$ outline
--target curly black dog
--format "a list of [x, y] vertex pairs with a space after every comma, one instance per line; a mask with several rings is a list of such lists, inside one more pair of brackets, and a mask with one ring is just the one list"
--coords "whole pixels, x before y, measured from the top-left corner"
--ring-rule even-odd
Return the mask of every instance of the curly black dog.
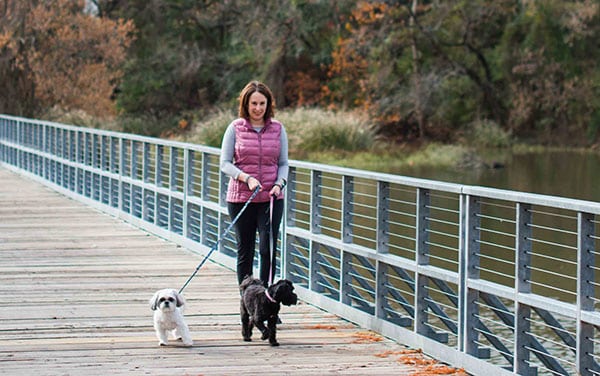
[[[242, 334], [244, 341], [251, 341], [252, 331], [254, 325], [262, 332], [262, 340], [269, 339], [270, 346], [279, 346], [276, 336], [276, 327], [281, 304], [288, 306], [297, 304], [297, 295], [293, 292], [294, 287], [291, 281], [284, 279], [266, 288], [260, 280], [247, 276], [240, 286], [241, 294], [241, 304], [240, 308], [242, 325]], [[267, 326], [263, 325], [265, 320], [267, 321]]]

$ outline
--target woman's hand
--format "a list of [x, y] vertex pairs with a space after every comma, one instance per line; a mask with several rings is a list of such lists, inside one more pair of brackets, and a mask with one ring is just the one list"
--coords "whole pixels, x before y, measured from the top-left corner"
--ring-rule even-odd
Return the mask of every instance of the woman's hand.
[[260, 190], [262, 190], [262, 186], [259, 180], [251, 176], [249, 176], [246, 182], [246, 183], [251, 191], [253, 191], [258, 187], [260, 187]]
[[274, 197], [278, 197], [280, 195], [281, 191], [281, 187], [279, 184], [275, 184], [270, 191], [269, 194]]

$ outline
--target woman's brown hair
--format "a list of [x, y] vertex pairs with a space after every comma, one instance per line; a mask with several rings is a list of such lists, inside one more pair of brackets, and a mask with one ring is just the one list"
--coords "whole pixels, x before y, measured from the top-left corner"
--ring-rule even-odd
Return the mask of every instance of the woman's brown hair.
[[264, 83], [257, 81], [251, 81], [244, 87], [240, 94], [239, 99], [239, 103], [238, 116], [242, 118], [249, 119], [249, 114], [248, 109], [250, 96], [255, 92], [259, 92], [265, 96], [267, 100], [267, 107], [264, 116], [264, 120], [274, 117], [274, 111], [275, 105], [273, 96], [271, 91]]

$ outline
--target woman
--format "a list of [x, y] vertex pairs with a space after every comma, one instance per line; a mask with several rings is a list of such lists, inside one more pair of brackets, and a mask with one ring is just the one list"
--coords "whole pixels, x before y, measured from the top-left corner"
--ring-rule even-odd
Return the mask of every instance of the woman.
[[[259, 192], [241, 215], [234, 226], [237, 244], [237, 271], [238, 285], [247, 276], [253, 274], [253, 264], [257, 229], [259, 236], [260, 268], [260, 278], [266, 287], [271, 282], [276, 270], [276, 245], [284, 207], [283, 192], [288, 176], [288, 141], [284, 126], [273, 118], [275, 103], [270, 89], [264, 83], [253, 81], [245, 86], [239, 95], [239, 118], [233, 121], [226, 130], [222, 142], [220, 165], [222, 172], [230, 177], [227, 194], [227, 201], [230, 218], [235, 218], [258, 187]], [[270, 238], [273, 233], [273, 251], [271, 260]], [[274, 197], [272, 214], [270, 202]]]

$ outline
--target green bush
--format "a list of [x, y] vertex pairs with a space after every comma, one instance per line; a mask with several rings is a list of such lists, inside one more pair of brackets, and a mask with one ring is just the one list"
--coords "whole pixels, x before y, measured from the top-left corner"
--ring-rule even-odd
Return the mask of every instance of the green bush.
[[224, 133], [227, 127], [236, 116], [232, 111], [227, 111], [220, 109], [205, 117], [205, 119], [194, 124], [189, 132], [185, 134], [181, 137], [183, 141], [193, 143], [201, 144], [214, 147], [220, 147]]
[[481, 147], [505, 148], [510, 146], [512, 141], [512, 135], [510, 131], [506, 131], [500, 127], [497, 123], [491, 120], [483, 119], [472, 122], [467, 134], [468, 143]]
[[362, 151], [370, 149], [374, 143], [375, 135], [368, 123], [358, 114], [354, 112], [336, 112], [310, 108], [298, 108], [293, 110], [279, 112], [277, 117], [285, 125], [289, 140], [290, 152], [299, 155], [309, 152], [332, 150], [347, 151]]

